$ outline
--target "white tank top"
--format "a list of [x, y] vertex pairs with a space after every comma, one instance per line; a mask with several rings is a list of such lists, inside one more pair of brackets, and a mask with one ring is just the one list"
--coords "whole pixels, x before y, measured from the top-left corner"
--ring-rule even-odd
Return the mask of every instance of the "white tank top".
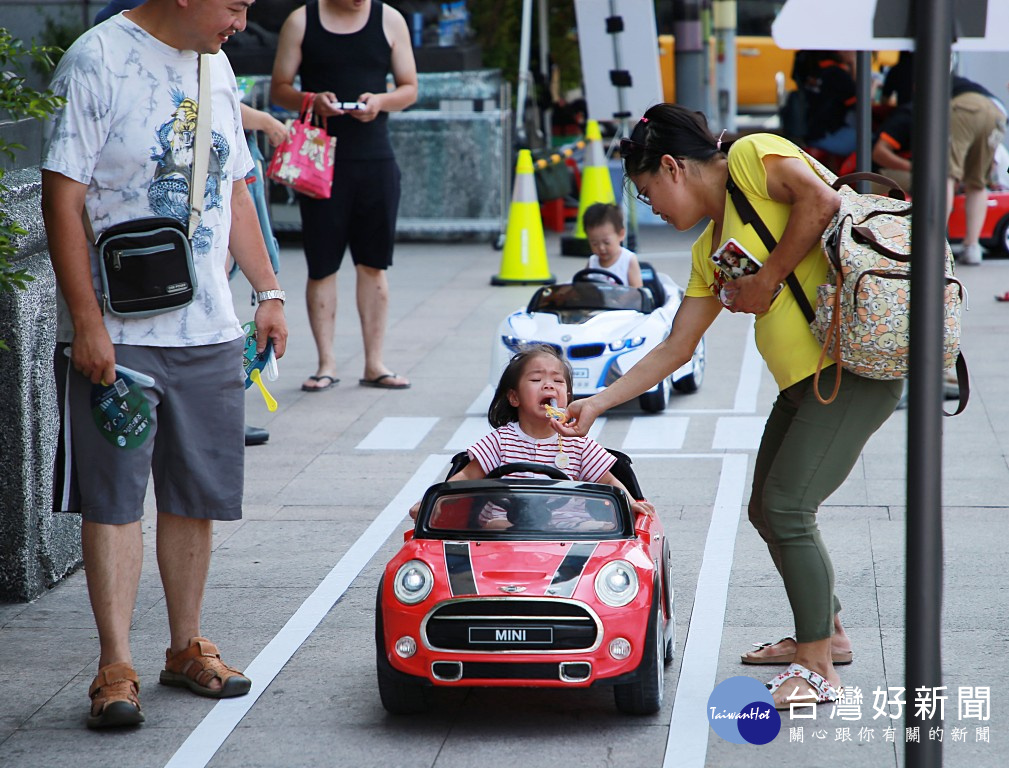
[[591, 268], [603, 269], [613, 274], [621, 280], [624, 285], [628, 285], [629, 271], [631, 260], [634, 254], [626, 248], [622, 248], [620, 254], [615, 262], [610, 267], [601, 267], [598, 256], [593, 253], [589, 258], [588, 267]]

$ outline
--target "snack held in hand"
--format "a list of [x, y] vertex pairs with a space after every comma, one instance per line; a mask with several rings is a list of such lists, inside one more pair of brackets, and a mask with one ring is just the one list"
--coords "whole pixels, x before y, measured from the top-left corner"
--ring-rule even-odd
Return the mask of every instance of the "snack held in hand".
[[554, 398], [549, 402], [543, 404], [548, 416], [552, 418], [564, 422], [567, 418], [566, 410], [556, 407], [556, 400]]

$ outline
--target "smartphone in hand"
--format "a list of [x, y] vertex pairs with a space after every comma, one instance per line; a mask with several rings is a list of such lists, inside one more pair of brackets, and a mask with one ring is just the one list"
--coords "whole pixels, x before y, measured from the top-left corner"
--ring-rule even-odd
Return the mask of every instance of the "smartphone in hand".
[[[727, 282], [749, 275], [755, 274], [762, 266], [761, 262], [749, 252], [735, 238], [729, 238], [710, 257], [717, 268], [715, 283], [718, 289], [718, 295], [724, 306], [729, 307], [730, 303], [725, 295], [724, 287]], [[779, 285], [775, 295], [782, 289]]]
[[366, 104], [362, 102], [342, 102], [338, 104], [338, 108], [343, 110], [352, 111], [363, 110], [366, 108]]
[[734, 238], [730, 238], [711, 255], [711, 260], [725, 276], [725, 280], [733, 280], [748, 275], [755, 274], [762, 266], [761, 262], [751, 254]]

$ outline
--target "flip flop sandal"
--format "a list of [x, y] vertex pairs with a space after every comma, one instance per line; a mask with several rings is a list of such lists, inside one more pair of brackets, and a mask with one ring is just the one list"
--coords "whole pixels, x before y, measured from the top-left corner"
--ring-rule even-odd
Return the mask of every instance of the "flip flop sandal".
[[[159, 680], [161, 684], [178, 687], [185, 687], [199, 695], [212, 698], [228, 698], [246, 694], [251, 688], [251, 680], [240, 671], [222, 663], [217, 646], [205, 638], [197, 637], [191, 640], [187, 648], [173, 654], [170, 647], [166, 652], [166, 667], [160, 674]], [[221, 680], [221, 686], [218, 690], [208, 686], [215, 678]]]
[[766, 685], [772, 695], [787, 681], [793, 678], [799, 678], [805, 680], [813, 693], [803, 693], [796, 695], [791, 695], [787, 701], [775, 706], [780, 710], [791, 710], [791, 704], [827, 703], [836, 701], [843, 693], [843, 687], [835, 688], [824, 678], [817, 673], [799, 664], [791, 663], [786, 671], [774, 677]]
[[[751, 651], [741, 655], [741, 663], [751, 665], [772, 665], [789, 664], [794, 661], [795, 651], [766, 655], [756, 655], [761, 650], [776, 645], [788, 640], [795, 641], [795, 636], [786, 636], [774, 642], [754, 643], [755, 651]], [[852, 663], [853, 657], [853, 651], [844, 651], [832, 652], [832, 664], [837, 665], [844, 665]]]
[[[301, 385], [301, 390], [307, 392], [319, 392], [327, 390], [339, 383], [340, 379], [327, 375], [312, 375], [307, 378], [311, 381], [320, 383], [320, 386], [308, 386], [307, 383]], [[323, 383], [325, 379], [327, 383]]]
[[86, 723], [88, 728], [95, 729], [110, 727], [134, 726], [144, 722], [145, 718], [140, 708], [139, 693], [139, 680], [135, 671], [130, 665], [120, 662], [101, 667], [89, 689], [89, 696], [92, 702], [89, 716]]
[[384, 389], [405, 389], [410, 388], [411, 384], [409, 382], [404, 384], [397, 384], [387, 383], [389, 379], [399, 378], [397, 373], [386, 373], [378, 376], [372, 379], [360, 378], [358, 383], [362, 386]]
[[1009, 292], [999, 295], [995, 295], [995, 299], [1000, 302], [1009, 302]]

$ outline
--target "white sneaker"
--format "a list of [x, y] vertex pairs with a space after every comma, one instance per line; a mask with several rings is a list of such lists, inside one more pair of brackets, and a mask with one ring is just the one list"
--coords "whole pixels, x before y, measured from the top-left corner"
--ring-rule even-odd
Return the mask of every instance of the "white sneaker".
[[964, 246], [960, 254], [959, 263], [963, 265], [980, 265], [982, 262], [982, 250], [980, 244], [976, 243], [975, 244]]

